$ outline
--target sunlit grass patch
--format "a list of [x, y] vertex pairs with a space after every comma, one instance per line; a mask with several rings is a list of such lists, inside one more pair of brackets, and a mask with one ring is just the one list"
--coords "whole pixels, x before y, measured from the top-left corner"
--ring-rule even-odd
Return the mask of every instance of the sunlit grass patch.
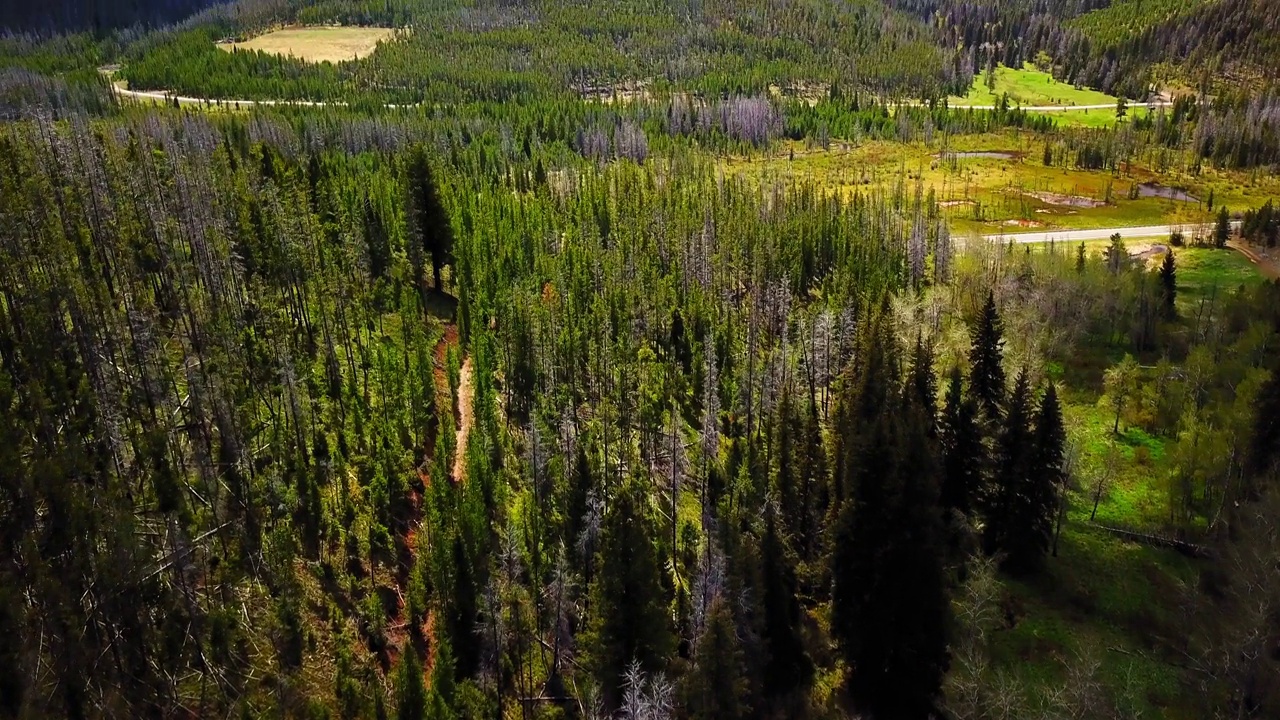
[[1115, 104], [1118, 98], [1099, 91], [1077, 87], [1054, 79], [1052, 75], [1027, 64], [1021, 70], [1000, 65], [996, 68], [994, 88], [988, 87], [986, 73], [979, 73], [974, 78], [973, 85], [966, 96], [948, 98], [949, 104], [953, 107], [994, 105], [1007, 93], [1011, 105], [1032, 106], [1069, 106]]
[[393, 38], [396, 31], [388, 28], [366, 27], [341, 27], [335, 26], [313, 27], [309, 26], [276, 30], [242, 42], [219, 43], [217, 47], [229, 51], [239, 49], [293, 57], [310, 62], [326, 62], [337, 63], [366, 57], [375, 51], [379, 43]]
[[1264, 283], [1265, 279], [1256, 266], [1247, 258], [1238, 252], [1228, 249], [1200, 248], [1175, 249], [1179, 295], [1179, 308], [1183, 311], [1189, 311], [1199, 305], [1202, 300], [1208, 300], [1214, 297], [1221, 299], [1243, 286], [1250, 287]]

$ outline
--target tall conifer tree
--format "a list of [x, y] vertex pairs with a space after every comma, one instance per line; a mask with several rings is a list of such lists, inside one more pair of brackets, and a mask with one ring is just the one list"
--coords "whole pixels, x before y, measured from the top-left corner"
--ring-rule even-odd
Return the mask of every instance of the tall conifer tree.
[[1169, 319], [1175, 318], [1177, 314], [1176, 307], [1177, 288], [1176, 269], [1176, 262], [1172, 248], [1166, 252], [1160, 271], [1160, 277], [1164, 315]]
[[1007, 553], [1020, 539], [1023, 519], [1018, 516], [1025, 508], [1025, 487], [1030, 468], [1032, 445], [1030, 393], [1026, 372], [1022, 370], [1017, 377], [1008, 404], [1006, 415], [995, 446], [994, 473], [991, 486], [984, 496], [983, 546], [988, 554]]
[[656, 534], [643, 484], [633, 478], [622, 486], [605, 514], [602, 529], [599, 568], [592, 605], [593, 617], [591, 625], [593, 664], [597, 679], [608, 699], [616, 701], [627, 667], [636, 660], [646, 672], [655, 672], [661, 668], [672, 648], [673, 641], [666, 612], [667, 598], [662, 586], [660, 560], [653, 540]]
[[453, 262], [454, 237], [451, 224], [440, 199], [438, 189], [427, 150], [419, 144], [410, 151], [407, 171], [409, 191], [409, 213], [411, 229], [424, 251], [431, 255], [435, 290], [443, 293], [442, 274], [443, 267]]
[[1000, 419], [1006, 391], [1006, 377], [1003, 367], [1003, 325], [992, 294], [990, 290], [977, 322], [971, 330], [971, 347], [969, 359], [971, 364], [970, 391], [977, 401], [987, 423], [994, 424]]
[[1050, 382], [1037, 411], [1028, 470], [1022, 481], [1023, 488], [1018, 494], [1013, 518], [1011, 542], [1007, 550], [1009, 568], [1018, 573], [1033, 572], [1039, 568], [1051, 544], [1055, 515], [1058, 508], [1058, 499], [1064, 483], [1063, 470], [1066, 436], [1055, 385]]
[[982, 489], [983, 471], [986, 456], [981, 433], [977, 420], [978, 410], [974, 400], [964, 395], [960, 368], [956, 367], [951, 372], [940, 422], [939, 433], [943, 464], [941, 503], [943, 507], [970, 514]]
[[691, 717], [697, 720], [733, 720], [747, 716], [746, 698], [747, 692], [743, 652], [729, 604], [721, 597], [712, 601], [707, 617], [707, 625], [697, 643], [694, 666], [686, 680], [686, 703]]
[[[907, 399], [917, 391], [902, 385], [897, 376], [896, 347], [882, 311], [864, 338], [862, 363], [856, 370], [861, 382], [846, 387], [877, 388], [878, 406], [844, 414], [857, 422], [837, 428], [843, 436], [846, 456], [842, 469], [848, 496], [835, 523], [831, 561], [832, 589], [832, 633], [851, 670], [850, 690], [858, 707], [874, 717], [927, 718], [932, 711], [947, 665], [947, 634], [949, 607], [943, 568], [942, 523], [938, 503], [936, 451], [921, 404]], [[844, 397], [840, 402], [860, 404], [866, 398]]]
[[800, 632], [800, 608], [797, 596], [797, 580], [774, 511], [768, 509], [765, 532], [761, 548], [761, 570], [763, 614], [764, 618], [763, 639], [768, 654], [764, 672], [765, 694], [772, 697], [784, 696], [796, 690], [810, 679], [813, 667], [804, 647]]

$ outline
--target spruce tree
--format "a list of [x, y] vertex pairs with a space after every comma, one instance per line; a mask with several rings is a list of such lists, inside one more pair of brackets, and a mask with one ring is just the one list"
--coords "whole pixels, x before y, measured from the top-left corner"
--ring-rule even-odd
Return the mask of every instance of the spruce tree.
[[1107, 268], [1113, 275], [1118, 274], [1127, 269], [1131, 263], [1131, 259], [1123, 240], [1123, 236], [1119, 233], [1116, 233], [1111, 236], [1109, 245], [1104, 252]]
[[986, 301], [976, 324], [971, 330], [971, 348], [969, 358], [971, 364], [970, 391], [976, 400], [988, 423], [995, 423], [1000, 419], [1006, 390], [1006, 378], [1003, 366], [1003, 325], [995, 303], [993, 293], [989, 291]]
[[818, 412], [817, 402], [810, 404], [803, 430], [801, 453], [799, 464], [800, 482], [800, 501], [803, 511], [800, 523], [794, 532], [800, 555], [807, 562], [813, 561], [820, 545], [821, 521], [827, 512], [829, 483], [826, 454]]
[[1229, 209], [1225, 206], [1221, 206], [1219, 210], [1213, 236], [1214, 246], [1220, 249], [1224, 247], [1231, 236], [1232, 232]]
[[364, 236], [370, 275], [375, 278], [386, 278], [391, 265], [392, 257], [389, 234], [382, 218], [375, 205], [371, 196], [366, 195], [363, 200], [363, 216]]
[[776, 412], [774, 456], [776, 460], [773, 486], [777, 502], [783, 512], [787, 531], [793, 534], [802, 525], [804, 508], [799, 497], [799, 482], [797, 478], [796, 453], [796, 433], [799, 428], [799, 419], [792, 400], [792, 392], [784, 387]]
[[1051, 545], [1055, 515], [1058, 508], [1058, 499], [1064, 483], [1063, 469], [1066, 435], [1054, 384], [1050, 383], [1043, 396], [1036, 416], [1027, 472], [1021, 478], [1021, 490], [1016, 493], [1010, 526], [1010, 542], [1006, 549], [1008, 569], [1018, 575], [1037, 571]]
[[479, 649], [475, 631], [479, 617], [477, 601], [478, 586], [473, 566], [460, 533], [454, 537], [452, 557], [453, 583], [451, 596], [445, 599], [448, 609], [448, 631], [453, 648], [457, 648], [457, 670], [459, 677], [467, 677], [474, 673], [479, 663]]
[[790, 694], [808, 682], [812, 675], [813, 665], [805, 650], [800, 633], [800, 611], [797, 580], [774, 512], [768, 509], [765, 530], [760, 551], [760, 571], [762, 586], [763, 623], [762, 637], [767, 653], [764, 675], [765, 695], [776, 698]]
[[939, 434], [943, 463], [943, 474], [941, 492], [941, 503], [944, 508], [957, 510], [967, 515], [971, 512], [982, 488], [982, 471], [986, 463], [986, 454], [977, 420], [978, 412], [975, 402], [963, 393], [961, 371], [957, 366], [951, 372], [940, 422]]
[[441, 272], [444, 266], [453, 262], [454, 237], [451, 224], [440, 199], [429, 156], [424, 146], [419, 145], [410, 150], [407, 171], [409, 194], [409, 210], [410, 228], [416, 237], [422, 249], [431, 256], [435, 288], [437, 292], [443, 292]]
[[639, 479], [631, 479], [622, 486], [606, 512], [602, 529], [597, 578], [592, 602], [593, 616], [591, 626], [592, 667], [610, 705], [618, 699], [627, 667], [635, 660], [647, 673], [660, 670], [672, 648], [673, 640], [666, 611], [667, 599], [662, 587], [661, 566], [654, 540], [657, 533], [649, 513], [645, 487]]
[[705, 629], [697, 642], [694, 665], [685, 682], [686, 705], [692, 718], [699, 720], [732, 720], [745, 717], [748, 710], [746, 703], [747, 688], [743, 652], [729, 604], [721, 597], [712, 601], [708, 611]]
[[861, 667], [884, 668], [881, 678], [865, 677], [854, 685], [863, 686], [878, 717], [925, 718], [935, 717], [935, 704], [949, 665], [949, 630], [952, 624], [947, 574], [945, 568], [945, 533], [939, 500], [938, 448], [929, 431], [932, 419], [909, 409], [905, 414], [898, 471], [901, 494], [894, 509], [894, 538], [890, 545], [887, 566], [890, 574], [881, 604], [882, 616], [868, 618], [869, 625], [893, 630], [882, 637], [883, 663], [863, 663]]
[[933, 365], [934, 359], [933, 350], [918, 334], [912, 354], [911, 363], [911, 391], [910, 400], [920, 408], [922, 416], [926, 418], [931, 435], [936, 431], [937, 401], [937, 378]]
[[1260, 387], [1254, 401], [1254, 413], [1252, 433], [1244, 469], [1250, 479], [1260, 478], [1273, 470], [1280, 456], [1280, 365], [1274, 366], [1269, 377]]
[[1160, 277], [1164, 315], [1168, 319], [1175, 319], [1177, 314], [1176, 307], [1177, 286], [1176, 271], [1176, 260], [1171, 248], [1166, 253], [1160, 269]]
[[[916, 391], [897, 382], [893, 336], [873, 326], [858, 374], [863, 377], [862, 387], [888, 387], [875, 412], [864, 412], [864, 424], [840, 426], [837, 431], [846, 436], [846, 457], [842, 469], [848, 494], [833, 529], [831, 630], [838, 647], [851, 669], [850, 691], [857, 706], [873, 717], [923, 719], [932, 713], [947, 665], [947, 630], [950, 612], [943, 566], [942, 521], [938, 503], [937, 449], [929, 431], [930, 423], [919, 404], [907, 399]], [[874, 324], [887, 322], [880, 316]]]
[[414, 646], [409, 642], [398, 666], [396, 677], [397, 720], [425, 720], [427, 695], [423, 675], [423, 669]]
[[1021, 371], [1016, 379], [1002, 427], [996, 442], [992, 485], [985, 494], [983, 505], [984, 516], [983, 545], [987, 554], [1008, 553], [1012, 545], [1020, 540], [1018, 513], [1023, 510], [1023, 499], [1019, 497], [1024, 490], [1031, 452], [1031, 434], [1030, 392], [1026, 371]]

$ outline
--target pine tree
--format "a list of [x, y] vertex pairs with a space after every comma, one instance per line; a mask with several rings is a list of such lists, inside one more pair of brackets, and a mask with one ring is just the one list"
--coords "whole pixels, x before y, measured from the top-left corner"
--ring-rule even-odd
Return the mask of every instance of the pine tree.
[[623, 686], [624, 673], [634, 660], [648, 673], [661, 668], [672, 648], [672, 637], [666, 612], [667, 600], [662, 584], [660, 560], [654, 542], [657, 533], [649, 514], [644, 485], [637, 478], [624, 483], [606, 512], [602, 528], [599, 567], [592, 605], [594, 614], [591, 625], [592, 666], [607, 699], [616, 701]]
[[937, 401], [937, 379], [934, 367], [933, 350], [918, 334], [911, 360], [911, 390], [910, 401], [919, 407], [923, 417], [927, 419], [931, 435], [936, 431]]
[[951, 373], [940, 423], [940, 442], [943, 460], [943, 475], [941, 491], [941, 503], [944, 508], [953, 509], [969, 515], [982, 489], [982, 471], [985, 465], [985, 450], [977, 420], [978, 411], [974, 401], [963, 394], [961, 371], [956, 366]]
[[706, 626], [697, 643], [694, 666], [686, 679], [686, 705], [692, 718], [703, 720], [735, 719], [745, 717], [748, 710], [745, 699], [747, 692], [743, 652], [729, 605], [720, 597], [712, 601], [708, 612]]
[[425, 720], [427, 695], [423, 675], [423, 669], [415, 648], [409, 642], [398, 666], [396, 678], [396, 720]]
[[993, 293], [989, 291], [986, 301], [976, 324], [971, 330], [971, 348], [969, 357], [971, 365], [970, 391], [984, 414], [987, 423], [996, 423], [1001, 416], [1006, 389], [1006, 378], [1002, 363], [1003, 359], [1003, 328], [1001, 319], [995, 304]]
[[[875, 411], [864, 408], [863, 424], [838, 426], [846, 448], [842, 471], [848, 494], [833, 528], [831, 632], [851, 671], [850, 691], [858, 707], [874, 717], [924, 719], [932, 712], [947, 665], [947, 633], [949, 610], [943, 566], [942, 521], [938, 505], [936, 451], [923, 410], [903, 396], [916, 392], [897, 383], [894, 342], [882, 328], [871, 328], [859, 373], [862, 387], [887, 387]], [[882, 315], [871, 322], [876, 325], [887, 324]]]
[[799, 528], [803, 521], [804, 508], [799, 497], [796, 460], [796, 440], [795, 435], [799, 425], [799, 421], [792, 399], [792, 394], [788, 388], [784, 388], [776, 411], [774, 455], [776, 459], [776, 466], [774, 476], [774, 490], [777, 502], [783, 513], [787, 530], [793, 534]]
[[984, 515], [983, 542], [985, 551], [990, 555], [1009, 552], [1012, 545], [1019, 540], [1017, 525], [1020, 519], [1016, 515], [1021, 509], [1022, 499], [1018, 496], [1024, 489], [1025, 479], [1028, 474], [1031, 451], [1031, 422], [1028, 378], [1024, 370], [1017, 377], [1008, 404], [1007, 412], [995, 448], [995, 471], [991, 486], [985, 496], [983, 504]]
[[1007, 555], [1006, 568], [1017, 574], [1025, 574], [1038, 570], [1051, 544], [1055, 514], [1058, 508], [1058, 498], [1064, 484], [1063, 465], [1066, 436], [1055, 386], [1050, 383], [1042, 399], [1037, 413], [1026, 473], [1020, 478], [1021, 490], [1014, 495], [1015, 500], [1010, 525], [1010, 541], [1005, 551]]
[[1225, 206], [1220, 206], [1213, 236], [1215, 247], [1219, 249], [1224, 248], [1232, 233], [1229, 209]]
[[764, 675], [765, 694], [772, 698], [781, 698], [795, 691], [808, 682], [812, 674], [813, 665], [805, 650], [800, 633], [800, 607], [797, 598], [798, 592], [797, 579], [774, 513], [770, 508], [767, 512], [765, 531], [760, 550], [763, 615], [764, 622], [762, 636], [767, 653]]
[[1259, 389], [1254, 402], [1254, 413], [1252, 435], [1245, 463], [1245, 471], [1251, 479], [1260, 478], [1273, 470], [1280, 455], [1280, 365], [1272, 368], [1270, 375]]
[[407, 171], [409, 192], [410, 226], [422, 249], [431, 256], [435, 290], [443, 292], [441, 272], [444, 266], [453, 262], [454, 237], [451, 225], [439, 196], [428, 153], [425, 147], [419, 145], [410, 150]]
[[1177, 317], [1176, 304], [1177, 289], [1176, 268], [1176, 262], [1172, 248], [1166, 253], [1160, 269], [1160, 276], [1164, 314], [1167, 319], [1173, 319]]

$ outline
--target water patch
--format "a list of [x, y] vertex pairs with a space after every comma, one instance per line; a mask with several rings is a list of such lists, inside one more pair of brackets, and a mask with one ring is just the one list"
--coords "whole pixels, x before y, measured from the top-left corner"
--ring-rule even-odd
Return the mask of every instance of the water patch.
[[1198, 198], [1191, 195], [1185, 191], [1180, 189], [1166, 186], [1156, 183], [1145, 183], [1138, 186], [1138, 191], [1140, 196], [1144, 198], [1155, 197], [1185, 202], [1199, 202]]

